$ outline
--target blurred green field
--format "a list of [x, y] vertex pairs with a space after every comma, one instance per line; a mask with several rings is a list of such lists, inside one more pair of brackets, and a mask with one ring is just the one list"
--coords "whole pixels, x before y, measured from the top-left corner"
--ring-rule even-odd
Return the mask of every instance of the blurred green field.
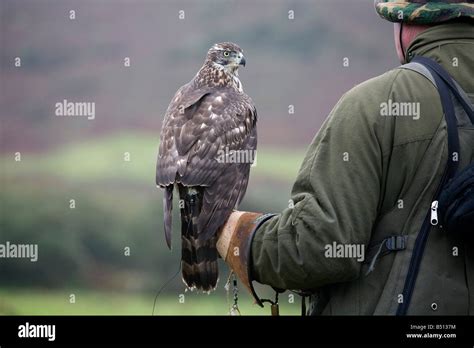
[[[14, 290], [0, 289], [0, 315], [151, 315], [153, 310], [154, 295], [129, 294], [109, 292], [88, 291], [42, 290], [26, 290], [18, 289]], [[180, 303], [179, 293], [175, 296], [158, 297], [155, 308], [154, 315], [227, 315], [229, 308], [225, 294], [214, 294], [208, 295], [188, 293], [184, 293], [184, 303]], [[239, 307], [242, 315], [269, 315], [270, 311], [268, 305], [263, 309], [252, 303], [248, 296], [241, 296], [244, 298], [239, 301]], [[280, 308], [280, 315], [298, 315], [300, 310], [299, 298], [295, 296], [294, 303], [288, 303], [289, 297], [282, 294]], [[69, 302], [71, 292], [75, 294], [75, 304]]]
[[[174, 274], [180, 260], [179, 223], [174, 224], [174, 248], [171, 253], [165, 245], [162, 228], [162, 192], [155, 187], [154, 179], [158, 138], [146, 133], [117, 133], [76, 143], [68, 143], [44, 152], [21, 152], [21, 161], [15, 161], [13, 153], [3, 155], [0, 159], [2, 165], [0, 199], [0, 243], [7, 241], [14, 243], [34, 243], [38, 245], [39, 257], [37, 262], [9, 259], [2, 260], [0, 270], [0, 314], [150, 314], [153, 303], [153, 292]], [[305, 151], [284, 151], [263, 148], [258, 151], [257, 164], [252, 170], [249, 189], [241, 207], [243, 210], [277, 212], [286, 207], [291, 187]], [[208, 296], [188, 293], [185, 305], [178, 302], [177, 294], [183, 291], [181, 279], [175, 279], [163, 293], [155, 314], [226, 314], [226, 295], [221, 292]], [[242, 293], [241, 307], [244, 314], [267, 314], [268, 309], [264, 310], [252, 305], [251, 299]], [[299, 312], [299, 304], [288, 304], [288, 309], [282, 309], [282, 313], [295, 314]], [[82, 289], [76, 293], [76, 304], [68, 303], [69, 288]], [[228, 269], [221, 261], [220, 269], [223, 275]], [[75, 209], [70, 208], [70, 199], [75, 199]], [[124, 248], [130, 248], [130, 255], [124, 255]], [[130, 156], [130, 161], [123, 160], [127, 152]], [[179, 221], [176, 208], [174, 221]]]
[[[21, 162], [13, 161], [13, 154], [3, 155], [1, 159], [5, 176], [31, 175], [52, 176], [60, 179], [72, 181], [89, 182], [100, 180], [125, 180], [150, 185], [154, 185], [154, 175], [159, 141], [158, 137], [143, 133], [120, 133], [93, 139], [80, 143], [67, 144], [58, 149], [54, 149], [45, 153], [35, 154], [22, 154]], [[251, 175], [253, 177], [286, 181], [294, 179], [301, 164], [304, 154], [304, 150], [294, 150], [267, 148], [259, 146], [257, 157], [257, 165], [252, 168]], [[124, 160], [125, 153], [129, 154], [130, 161]]]

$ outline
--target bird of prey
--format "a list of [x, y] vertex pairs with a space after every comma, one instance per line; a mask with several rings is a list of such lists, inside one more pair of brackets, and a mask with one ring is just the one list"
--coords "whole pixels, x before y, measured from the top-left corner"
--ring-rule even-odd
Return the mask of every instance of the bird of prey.
[[164, 212], [164, 228], [167, 245], [171, 249], [172, 213], [173, 190], [177, 189], [180, 204], [182, 253], [181, 260], [183, 281], [190, 290], [196, 289], [205, 292], [215, 289], [218, 280], [217, 249], [217, 233], [244, 196], [248, 184], [250, 167], [254, 161], [257, 142], [257, 132], [256, 128], [257, 116], [255, 105], [249, 96], [245, 94], [238, 76], [238, 68], [247, 64], [242, 49], [234, 43], [226, 42], [213, 45], [208, 51], [204, 64], [191, 81], [178, 89], [165, 114], [162, 127], [156, 173], [156, 184], [164, 190], [163, 208]]

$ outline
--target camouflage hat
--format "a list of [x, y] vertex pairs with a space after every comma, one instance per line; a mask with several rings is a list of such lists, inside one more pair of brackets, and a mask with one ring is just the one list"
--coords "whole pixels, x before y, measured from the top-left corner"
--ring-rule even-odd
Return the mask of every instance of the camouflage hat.
[[415, 24], [425, 24], [438, 23], [462, 17], [474, 19], [474, 2], [471, 0], [466, 0], [462, 2], [459, 0], [436, 0], [432, 1], [428, 0], [375, 0], [375, 7], [378, 14], [383, 18], [393, 22], [401, 22]]

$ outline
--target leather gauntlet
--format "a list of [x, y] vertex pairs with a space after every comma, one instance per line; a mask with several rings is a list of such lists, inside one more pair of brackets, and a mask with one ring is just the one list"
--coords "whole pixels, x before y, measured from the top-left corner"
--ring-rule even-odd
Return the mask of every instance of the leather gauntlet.
[[217, 243], [217, 248], [221, 256], [234, 272], [243, 284], [252, 295], [259, 306], [263, 307], [263, 304], [255, 292], [252, 283], [251, 245], [254, 234], [260, 225], [276, 214], [267, 214], [248, 212], [242, 212], [238, 211], [231, 214], [226, 224], [222, 230]]

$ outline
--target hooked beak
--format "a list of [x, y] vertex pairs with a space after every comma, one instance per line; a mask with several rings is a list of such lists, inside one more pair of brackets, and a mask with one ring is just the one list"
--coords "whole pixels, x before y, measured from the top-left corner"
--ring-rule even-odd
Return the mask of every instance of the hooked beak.
[[242, 57], [240, 59], [239, 65], [241, 65], [245, 67], [246, 63], [246, 60], [244, 56], [242, 54]]

